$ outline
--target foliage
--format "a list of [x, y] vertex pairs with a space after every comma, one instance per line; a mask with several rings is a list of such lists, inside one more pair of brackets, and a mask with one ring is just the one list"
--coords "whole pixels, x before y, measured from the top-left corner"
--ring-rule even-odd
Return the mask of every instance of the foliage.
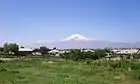
[[15, 43], [11, 44], [13, 43], [10, 43], [9, 46], [10, 51], [14, 53], [15, 54], [17, 54], [19, 49], [19, 46]]
[[1, 46], [0, 48], [0, 52], [3, 52], [4, 50]]
[[44, 46], [41, 46], [39, 50], [41, 53], [43, 55], [48, 53], [49, 50], [50, 52], [50, 49]]
[[103, 50], [108, 53], [113, 53], [110, 48], [104, 48]]
[[98, 61], [93, 62], [93, 65], [97, 66], [101, 66], [110, 68], [115, 69], [120, 69], [129, 70], [127, 71], [132, 70], [140, 70], [140, 65], [139, 67], [140, 63], [140, 62], [136, 62], [129, 60], [124, 60], [116, 61], [108, 60], [110, 61], [104, 60], [105, 61], [101, 60], [103, 61], [96, 60]]
[[[139, 62], [121, 61], [115, 61], [117, 62], [111, 61], [100, 61], [98, 60], [89, 62], [88, 61], [86, 65], [84, 62], [63, 61], [58, 61], [59, 59], [37, 58], [38, 59], [34, 58], [30, 59], [26, 58], [27, 59], [22, 59], [7, 61], [4, 63], [0, 64], [0, 83], [3, 84], [94, 84], [92, 83], [99, 84], [140, 84], [140, 79], [139, 81], [140, 75], [139, 69], [132, 69], [130, 72], [128, 69], [129, 65], [130, 66], [134, 66], [139, 64]], [[111, 68], [115, 66], [117, 66], [115, 69]], [[121, 65], [122, 67], [119, 66]], [[122, 68], [125, 67], [127, 68]]]
[[5, 43], [3, 48], [5, 52], [6, 53], [13, 52], [14, 54], [18, 54], [19, 46], [15, 43], [8, 43], [10, 44], [6, 43]]
[[81, 60], [85, 61], [87, 59], [91, 59], [96, 60], [102, 58], [106, 56], [106, 52], [102, 50], [95, 50], [95, 52], [87, 51], [87, 52], [79, 50], [71, 50], [71, 51], [67, 53], [67, 52], [61, 55], [62, 58], [69, 59], [76, 61], [83, 61]]
[[140, 59], [140, 54], [134, 54], [134, 58], [136, 59]]
[[9, 44], [7, 43], [5, 43], [3, 47], [4, 51], [4, 52], [9, 54], [10, 50], [9, 48]]
[[95, 55], [97, 59], [102, 58], [106, 56], [106, 52], [103, 50], [98, 49], [96, 50], [95, 51]]

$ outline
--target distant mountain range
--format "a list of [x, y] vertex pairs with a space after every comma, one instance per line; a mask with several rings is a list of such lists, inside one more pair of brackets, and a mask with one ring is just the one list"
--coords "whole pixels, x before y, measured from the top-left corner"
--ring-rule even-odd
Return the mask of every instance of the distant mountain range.
[[50, 48], [55, 47], [61, 49], [72, 49], [87, 48], [93, 48], [91, 49], [102, 48], [108, 47], [115, 48], [140, 48], [140, 43], [123, 43], [119, 42], [103, 41], [91, 38], [88, 38], [82, 35], [76, 34], [73, 35], [61, 41], [55, 42], [44, 42], [36, 43], [31, 45], [29, 45], [33, 47], [46, 46]]

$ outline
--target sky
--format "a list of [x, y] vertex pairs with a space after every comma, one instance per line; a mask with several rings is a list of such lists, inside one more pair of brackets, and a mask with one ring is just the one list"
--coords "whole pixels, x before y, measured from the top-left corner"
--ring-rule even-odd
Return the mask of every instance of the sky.
[[80, 34], [89, 37], [112, 41], [135, 42], [140, 41], [140, 0], [0, 0], [0, 44], [3, 44], [5, 42], [15, 42], [23, 44], [32, 43], [34, 43], [38, 41], [56, 41], [65, 38], [74, 34]]

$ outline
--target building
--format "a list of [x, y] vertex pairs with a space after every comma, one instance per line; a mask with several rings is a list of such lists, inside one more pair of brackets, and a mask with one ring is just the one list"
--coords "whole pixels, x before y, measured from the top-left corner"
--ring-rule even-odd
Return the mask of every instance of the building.
[[60, 52], [58, 49], [54, 49], [48, 52], [51, 56], [52, 55], [59, 56]]
[[81, 52], [96, 52], [94, 50], [88, 49], [83, 49], [85, 50], [81, 50]]
[[139, 50], [137, 49], [126, 49], [122, 50], [113, 50], [114, 53], [119, 54], [134, 54], [139, 53]]
[[21, 55], [31, 55], [33, 53], [33, 49], [29, 48], [19, 48], [18, 53]]

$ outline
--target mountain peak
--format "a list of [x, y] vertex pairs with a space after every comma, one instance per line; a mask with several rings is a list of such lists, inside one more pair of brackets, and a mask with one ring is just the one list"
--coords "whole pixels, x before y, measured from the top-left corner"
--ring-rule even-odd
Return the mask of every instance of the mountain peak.
[[74, 34], [69, 37], [63, 40], [69, 41], [71, 40], [78, 41], [88, 41], [93, 39], [89, 38], [88, 38], [82, 35], [78, 34]]

